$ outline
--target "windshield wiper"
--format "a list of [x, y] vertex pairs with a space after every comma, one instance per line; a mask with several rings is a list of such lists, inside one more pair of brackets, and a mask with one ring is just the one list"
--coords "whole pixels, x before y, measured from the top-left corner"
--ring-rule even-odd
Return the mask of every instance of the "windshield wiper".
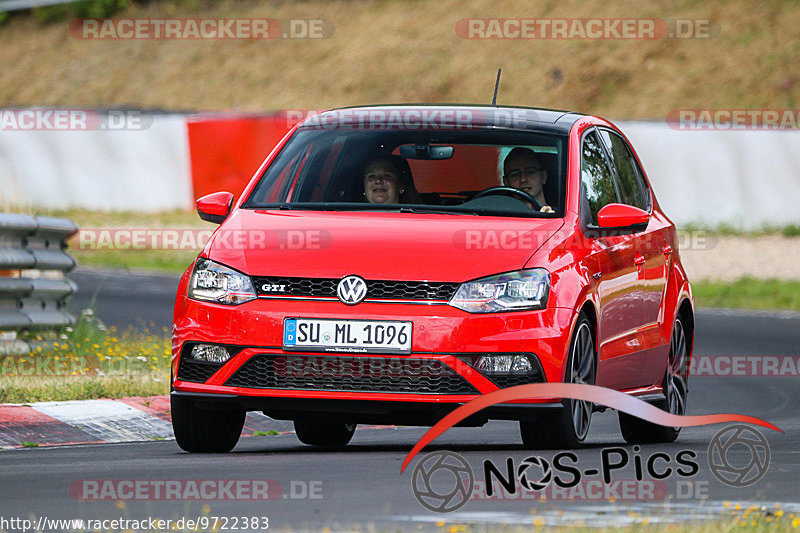
[[441, 214], [464, 215], [477, 215], [473, 212], [456, 211], [445, 209], [438, 208], [434, 207], [429, 208], [421, 207], [400, 207], [399, 212], [403, 213], [426, 214]]
[[439, 214], [481, 216], [507, 216], [525, 218], [553, 218], [534, 211], [524, 213], [516, 211], [480, 208], [472, 208], [468, 209], [457, 206], [436, 206], [414, 205], [409, 206], [363, 203], [309, 202], [311, 203], [286, 203], [258, 206], [252, 208], [261, 209], [337, 211], [364, 211], [393, 212], [419, 214]]

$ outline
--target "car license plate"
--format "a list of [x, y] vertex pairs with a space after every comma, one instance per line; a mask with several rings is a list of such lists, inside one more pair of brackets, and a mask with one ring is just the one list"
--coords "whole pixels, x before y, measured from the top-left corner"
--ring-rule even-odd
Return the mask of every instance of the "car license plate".
[[332, 352], [382, 353], [411, 353], [412, 321], [372, 321], [331, 319], [285, 318], [284, 325], [283, 348], [287, 350], [310, 349]]

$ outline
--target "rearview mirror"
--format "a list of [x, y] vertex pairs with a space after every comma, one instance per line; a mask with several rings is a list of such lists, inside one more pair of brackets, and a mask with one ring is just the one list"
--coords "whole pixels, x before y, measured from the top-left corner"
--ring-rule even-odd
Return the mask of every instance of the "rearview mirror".
[[230, 212], [234, 199], [234, 195], [229, 192], [218, 192], [206, 195], [196, 200], [196, 208], [199, 216], [202, 220], [218, 224], [221, 224], [227, 217]]
[[650, 214], [643, 210], [627, 204], [612, 203], [603, 207], [597, 214], [598, 224], [603, 233], [609, 232], [634, 233], [644, 231], [647, 227], [650, 218]]
[[408, 159], [436, 160], [449, 159], [453, 157], [454, 150], [454, 146], [432, 146], [428, 143], [421, 143], [413, 145], [403, 145], [399, 147], [399, 153], [403, 158]]

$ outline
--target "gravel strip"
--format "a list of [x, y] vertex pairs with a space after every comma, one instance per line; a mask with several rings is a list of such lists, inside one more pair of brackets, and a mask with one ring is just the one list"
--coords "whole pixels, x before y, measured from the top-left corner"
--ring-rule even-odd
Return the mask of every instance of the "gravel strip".
[[699, 237], [696, 235], [683, 238], [680, 247], [680, 255], [690, 281], [706, 280], [721, 281], [733, 281], [746, 275], [759, 279], [800, 280], [800, 237], [787, 238], [777, 235], [771, 235], [751, 237], [728, 237], [706, 236]]

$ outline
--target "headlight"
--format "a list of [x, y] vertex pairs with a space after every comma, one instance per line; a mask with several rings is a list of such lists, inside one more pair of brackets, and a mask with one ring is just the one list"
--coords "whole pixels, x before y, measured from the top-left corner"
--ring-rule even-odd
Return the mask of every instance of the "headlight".
[[190, 282], [189, 297], [193, 299], [231, 305], [237, 305], [255, 299], [256, 295], [252, 281], [249, 277], [230, 268], [207, 259], [199, 259], [196, 263]]
[[545, 269], [536, 269], [524, 270], [496, 275], [465, 283], [461, 285], [449, 303], [450, 305], [471, 313], [485, 313], [524, 310], [541, 309], [546, 306], [549, 290], [549, 274]]

